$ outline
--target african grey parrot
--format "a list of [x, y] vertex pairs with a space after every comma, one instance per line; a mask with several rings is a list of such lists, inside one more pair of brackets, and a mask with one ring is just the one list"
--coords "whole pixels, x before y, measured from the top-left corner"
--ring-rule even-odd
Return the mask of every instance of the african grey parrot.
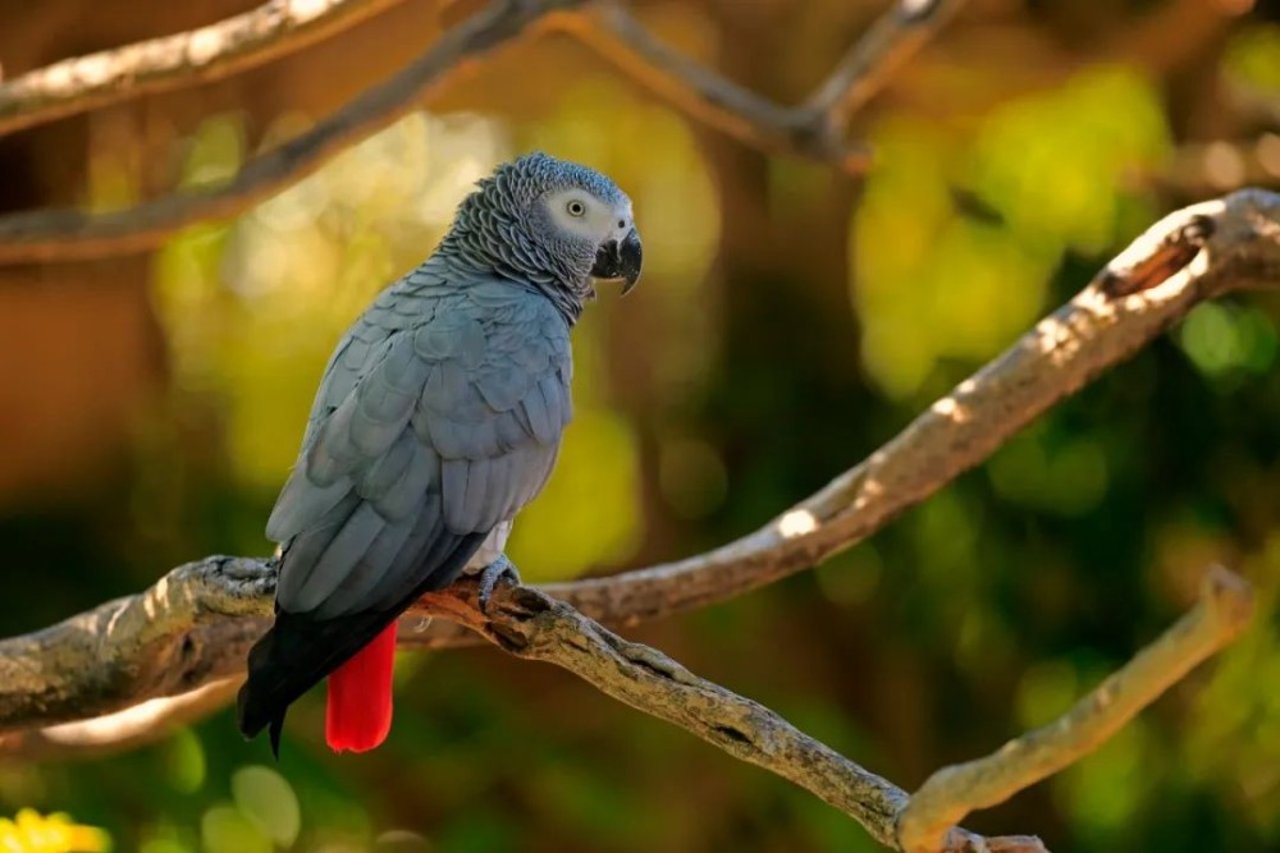
[[397, 616], [422, 593], [450, 585], [463, 571], [489, 570], [483, 588], [510, 565], [502, 554], [515, 514], [541, 490], [556, 460], [562, 433], [571, 416], [569, 335], [598, 279], [624, 279], [623, 294], [637, 283], [642, 254], [629, 199], [611, 180], [590, 169], [537, 152], [501, 166], [461, 203], [449, 232], [429, 260], [383, 291], [340, 341], [323, 375], [295, 467], [268, 521], [267, 536], [281, 545], [274, 625], [248, 654], [249, 679], [238, 695], [239, 729], [250, 738], [268, 726], [275, 752], [288, 705], [329, 675], [326, 738], [333, 749], [368, 750], [385, 740], [391, 721], [391, 674]]

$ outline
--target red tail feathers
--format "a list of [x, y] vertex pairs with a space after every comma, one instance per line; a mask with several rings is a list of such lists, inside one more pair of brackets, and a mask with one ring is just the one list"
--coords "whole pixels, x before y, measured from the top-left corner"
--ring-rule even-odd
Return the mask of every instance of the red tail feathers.
[[328, 682], [326, 724], [326, 740], [330, 748], [339, 752], [346, 750], [361, 752], [375, 748], [385, 740], [389, 732], [392, 718], [392, 675], [397, 626], [393, 622], [353, 657], [329, 675]]

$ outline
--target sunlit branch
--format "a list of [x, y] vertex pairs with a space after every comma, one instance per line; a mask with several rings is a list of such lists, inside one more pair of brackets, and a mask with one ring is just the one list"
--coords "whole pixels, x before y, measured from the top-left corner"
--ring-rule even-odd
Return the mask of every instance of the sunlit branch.
[[[44, 726], [113, 714], [153, 698], [175, 696], [222, 679], [244, 676], [244, 660], [250, 646], [268, 628], [275, 579], [263, 560], [212, 557], [172, 570], [146, 591], [112, 601], [38, 632], [0, 641], [0, 734], [24, 728], [23, 718], [32, 715]], [[0, 740], [0, 753], [7, 742]]]
[[1194, 667], [1232, 641], [1249, 621], [1254, 604], [1249, 587], [1238, 577], [1220, 568], [1209, 571], [1201, 585], [1200, 601], [1195, 608], [1056, 721], [1008, 742], [992, 755], [936, 771], [912, 797], [900, 816], [897, 844], [907, 853], [932, 853], [943, 848], [948, 831], [971, 811], [999, 804], [1025, 788], [1059, 771], [1096, 749]]
[[66, 758], [81, 760], [114, 754], [153, 742], [226, 706], [244, 679], [231, 678], [209, 683], [185, 693], [151, 699], [112, 714], [58, 725], [14, 731], [0, 736], [0, 756], [37, 761]]
[[1172, 213], [1146, 231], [1108, 265], [1074, 299], [1044, 319], [999, 356], [913, 420], [901, 433], [814, 495], [791, 508], [760, 529], [706, 554], [619, 575], [545, 586], [544, 590], [598, 619], [620, 626], [725, 600], [811, 566], [869, 536], [906, 509], [925, 499], [962, 473], [983, 461], [1020, 429], [1109, 368], [1135, 354], [1202, 300], [1254, 285], [1276, 287], [1280, 277], [1280, 194], [1246, 190]]
[[260, 7], [195, 30], [148, 40], [61, 61], [0, 83], [0, 135], [135, 97], [215, 80], [267, 63], [342, 31], [390, 7], [402, 0], [271, 0]]

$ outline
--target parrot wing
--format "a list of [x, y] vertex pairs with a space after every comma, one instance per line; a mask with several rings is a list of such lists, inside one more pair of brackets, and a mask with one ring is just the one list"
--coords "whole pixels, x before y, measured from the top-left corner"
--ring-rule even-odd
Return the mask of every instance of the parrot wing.
[[241, 727], [248, 735], [281, 720], [286, 706], [371, 640], [422, 593], [451, 584], [496, 524], [511, 518], [541, 490], [555, 462], [563, 429], [572, 416], [569, 387], [572, 369], [567, 325], [547, 299], [508, 281], [485, 278], [464, 288], [447, 287], [429, 264], [384, 292], [339, 344], [321, 382], [298, 461], [268, 521], [267, 536], [283, 544], [275, 626], [250, 654], [250, 680], [240, 699]]

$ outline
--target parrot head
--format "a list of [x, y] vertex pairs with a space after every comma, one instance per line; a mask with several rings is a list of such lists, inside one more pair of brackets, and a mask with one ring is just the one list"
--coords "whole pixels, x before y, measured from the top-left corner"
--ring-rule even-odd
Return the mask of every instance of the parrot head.
[[477, 189], [462, 203], [448, 241], [462, 245], [470, 255], [479, 257], [498, 272], [537, 285], [574, 319], [580, 313], [583, 303], [595, 295], [593, 283], [600, 280], [620, 280], [624, 296], [637, 284], [642, 264], [642, 247], [634, 221], [631, 200], [611, 179], [588, 167], [536, 152], [499, 166], [491, 177], [480, 180]]

